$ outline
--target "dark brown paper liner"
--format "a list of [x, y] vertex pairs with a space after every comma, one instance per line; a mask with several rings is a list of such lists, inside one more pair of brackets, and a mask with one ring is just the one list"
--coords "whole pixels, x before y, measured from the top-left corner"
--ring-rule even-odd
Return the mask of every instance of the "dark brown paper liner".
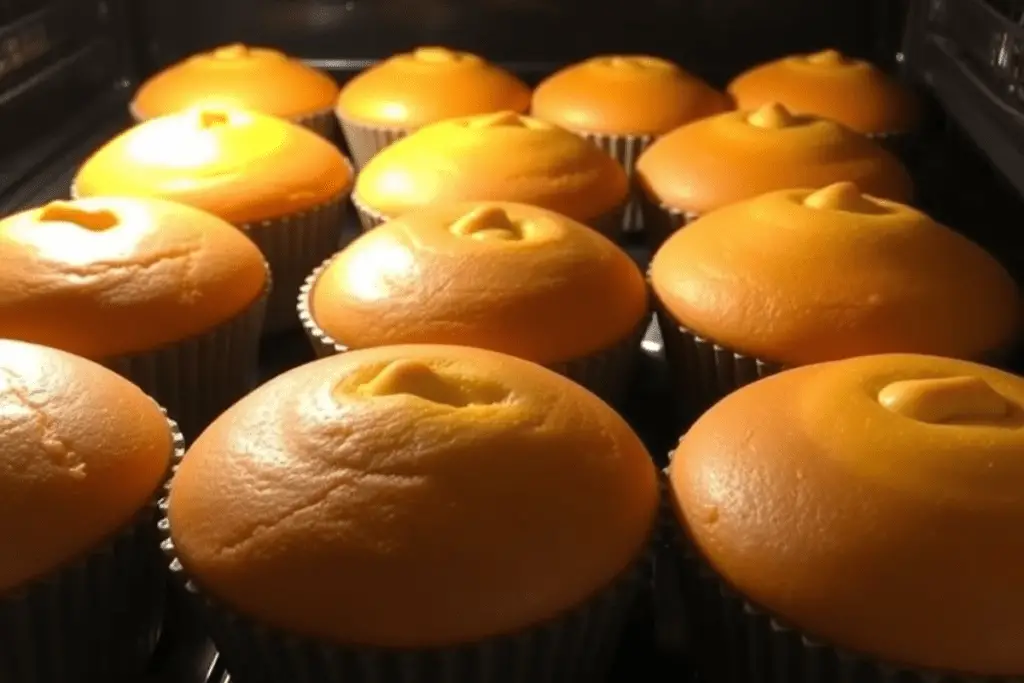
[[264, 333], [276, 333], [296, 328], [300, 325], [295, 312], [295, 293], [302, 285], [308, 273], [339, 248], [345, 212], [348, 207], [345, 194], [327, 203], [300, 213], [240, 226], [260, 249], [270, 266], [275, 284], [268, 300]]
[[[614, 404], [621, 402], [627, 395], [635, 366], [640, 343], [649, 324], [649, 316], [645, 315], [642, 322], [630, 336], [609, 348], [588, 356], [563, 363], [553, 364], [547, 367], [571, 379], [594, 393], [607, 402]], [[297, 315], [317, 357], [321, 358], [347, 352], [349, 348], [344, 344], [334, 339], [317, 325], [311, 310], [311, 293], [321, 273], [333, 260], [333, 256], [326, 260], [309, 275], [300, 289], [297, 304]]]
[[792, 628], [745, 599], [716, 574], [677, 525], [676, 546], [686, 613], [692, 621], [690, 649], [707, 679], [727, 683], [1006, 683], [1021, 681], [1020, 677], [979, 677], [896, 666], [819, 642]]
[[678, 210], [663, 204], [656, 203], [642, 194], [639, 203], [643, 216], [644, 232], [646, 236], [648, 245], [655, 250], [659, 247], [676, 231], [699, 217], [697, 213]]
[[664, 351], [670, 375], [670, 383], [689, 412], [701, 413], [728, 394], [746, 385], [779, 372], [783, 369], [780, 364], [747, 356], [701, 337], [680, 324], [660, 304], [656, 304], [656, 314], [664, 343]]
[[[288, 120], [312, 131], [332, 142], [338, 142], [338, 128], [333, 109], [330, 108], [319, 112], [290, 118]], [[130, 115], [136, 124], [147, 120], [138, 115], [132, 102], [129, 106]]]
[[258, 354], [267, 298], [265, 293], [238, 315], [207, 332], [153, 351], [105, 359], [103, 364], [134, 383], [164, 407], [189, 440], [195, 439], [212, 420], [246, 394], [255, 383], [258, 366]]
[[[146, 668], [160, 635], [166, 589], [167, 570], [159, 549], [157, 498], [165, 495], [166, 479], [152, 500], [122, 529], [78, 560], [13, 592], [0, 595], [0, 679], [6, 683], [91, 683], [136, 680]], [[179, 460], [184, 451], [183, 438], [172, 421], [173, 461]]]
[[[652, 559], [649, 550], [605, 589], [581, 605], [552, 620], [517, 633], [448, 648], [410, 649], [389, 649], [352, 645], [334, 645], [282, 632], [237, 613], [208, 594], [186, 576], [171, 539], [169, 520], [164, 516], [158, 524], [165, 538], [161, 546], [170, 562], [170, 572], [199, 607], [209, 633], [235, 683], [463, 683], [535, 683], [539, 681], [600, 681], [609, 669], [622, 629], [649, 575]], [[166, 500], [160, 505], [166, 515]]]
[[371, 158], [384, 148], [408, 135], [411, 131], [405, 128], [395, 127], [376, 127], [358, 123], [347, 119], [338, 114], [337, 119], [348, 148], [357, 169], [362, 170]]
[[291, 121], [310, 130], [333, 143], [339, 142], [339, 134], [338, 125], [334, 114], [333, 107], [325, 110], [311, 114], [292, 118]]
[[650, 135], [614, 135], [595, 133], [583, 131], [573, 131], [579, 135], [591, 141], [619, 162], [626, 172], [630, 182], [630, 199], [622, 214], [621, 233], [637, 233], [643, 231], [643, 214], [634, 180], [635, 163], [639, 157], [656, 138]]
[[[585, 222], [589, 227], [611, 239], [616, 240], [621, 232], [621, 227], [626, 206], [619, 206], [614, 209], [594, 219]], [[357, 195], [351, 194], [351, 201], [357, 213], [363, 231], [368, 231], [386, 222], [390, 219], [383, 214], [369, 207], [360, 200]]]

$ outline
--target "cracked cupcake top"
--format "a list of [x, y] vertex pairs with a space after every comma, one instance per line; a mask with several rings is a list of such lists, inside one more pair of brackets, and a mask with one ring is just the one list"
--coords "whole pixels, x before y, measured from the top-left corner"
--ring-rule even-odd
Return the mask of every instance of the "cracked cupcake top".
[[0, 523], [0, 593], [20, 587], [73, 560], [121, 529], [155, 494], [167, 471], [173, 447], [169, 426], [158, 406], [135, 385], [97, 364], [55, 349], [0, 339]]
[[253, 303], [266, 287], [267, 270], [258, 248], [233, 226], [202, 211], [166, 201], [119, 198], [93, 198], [67, 202], [59, 201], [0, 220], [0, 239], [5, 265], [0, 271], [0, 337], [23, 340], [59, 348], [90, 358], [101, 359], [153, 349], [198, 334], [232, 318]]
[[576, 607], [610, 584], [641, 556], [650, 538], [658, 501], [656, 471], [640, 440], [611, 408], [573, 382], [532, 363], [490, 351], [450, 346], [395, 346], [345, 353], [297, 368], [260, 387], [219, 418], [192, 446], [174, 480], [168, 508], [172, 539], [185, 570], [201, 588], [250, 617], [288, 631], [331, 641], [386, 647], [449, 645], [517, 631]]

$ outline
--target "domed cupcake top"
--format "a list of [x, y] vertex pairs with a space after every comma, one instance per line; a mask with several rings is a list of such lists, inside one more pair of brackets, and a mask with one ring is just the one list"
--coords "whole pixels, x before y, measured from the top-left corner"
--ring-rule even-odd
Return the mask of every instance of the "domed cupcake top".
[[510, 73], [476, 55], [435, 46], [428, 46], [394, 56], [359, 74], [342, 88], [337, 107], [339, 114], [345, 118], [370, 125], [416, 128], [448, 118], [466, 116], [504, 110], [527, 112], [530, 105], [531, 90], [521, 81]]
[[390, 217], [431, 204], [464, 201], [510, 201], [538, 205], [583, 222], [596, 218], [618, 207], [627, 199], [628, 184], [625, 172], [613, 159], [590, 142], [556, 125], [508, 111], [448, 120], [425, 127], [379, 152], [360, 173], [355, 189], [355, 196], [370, 208]]
[[738, 76], [727, 88], [740, 109], [755, 109], [771, 102], [780, 102], [795, 112], [820, 116], [837, 121], [861, 133], [876, 134], [909, 132], [917, 126], [921, 108], [912, 93], [870, 63], [845, 56], [834, 50], [825, 50], [814, 54], [790, 56], [758, 66]]
[[58, 201], [0, 220], [0, 246], [4, 255], [4, 267], [0, 272], [0, 336], [49, 345], [97, 360], [153, 349], [196, 335], [241, 313], [261, 295], [268, 283], [265, 263], [257, 247], [233, 226], [197, 209], [161, 200], [100, 197], [67, 202]]
[[135, 116], [144, 120], [197, 107], [249, 109], [287, 118], [309, 115], [331, 109], [338, 95], [338, 86], [330, 76], [272, 49], [248, 46], [236, 43], [219, 47], [213, 50], [192, 56], [156, 74], [142, 84], [131, 105]]
[[441, 346], [393, 346], [340, 354], [294, 369], [264, 385], [228, 411], [193, 444], [174, 480], [168, 508], [172, 539], [185, 569], [201, 588], [245, 614], [297, 634], [362, 645], [408, 647], [456, 644], [520, 630], [573, 608], [613, 582], [642, 554], [651, 534], [659, 501], [655, 469], [640, 441], [610, 407], [569, 380], [529, 362], [483, 350]]
[[646, 285], [640, 271], [626, 253], [598, 233], [559, 214], [531, 206], [502, 202], [484, 202], [438, 205], [408, 213], [366, 233], [338, 254], [319, 276], [312, 290], [311, 305], [314, 322], [331, 337], [353, 349], [399, 343], [456, 343], [500, 351], [546, 364], [572, 360], [603, 350], [627, 337], [640, 323], [647, 309]]
[[975, 359], [1005, 346], [1015, 338], [1021, 322], [1021, 300], [1014, 280], [993, 257], [965, 238], [907, 206], [861, 194], [852, 183], [839, 183], [820, 190], [789, 190], [774, 192], [709, 213], [673, 235], [653, 257], [650, 281], [661, 302], [680, 323], [722, 345], [765, 360], [794, 365], [880, 352], [921, 352]]
[[103, 195], [165, 198], [194, 206], [236, 224], [264, 220], [308, 209], [336, 198], [352, 185], [352, 170], [337, 148], [311, 131], [278, 118], [251, 111], [201, 108], [150, 120], [129, 129], [105, 144], [84, 163], [74, 180], [74, 192], [81, 197]]
[[843, 180], [855, 182], [867, 193], [899, 201], [908, 201], [912, 193], [912, 181], [907, 171], [894, 156], [872, 141], [832, 121], [793, 113], [779, 103], [770, 103], [756, 110], [729, 112], [691, 123], [657, 140], [637, 161], [637, 171], [641, 184], [656, 201], [678, 210], [701, 213], [767, 192], [796, 187], [818, 188]]
[[1019, 567], [1024, 558], [1024, 540], [1018, 532], [1024, 522], [1024, 379], [968, 362], [928, 356], [886, 355], [865, 357], [799, 368], [756, 382], [723, 399], [687, 432], [673, 458], [670, 473], [676, 506], [692, 540], [721, 577], [753, 603], [816, 640], [897, 664], [972, 675], [1013, 676], [1024, 670], [1024, 658], [1017, 636], [1024, 628], [1024, 606]]
[[102, 366], [62, 351], [16, 341], [0, 340], [0, 442], [4, 452], [0, 475], [0, 592], [17, 588], [72, 561], [131, 522], [134, 515], [153, 499], [167, 472], [174, 446], [169, 426], [158, 406], [134, 385]]
[[642, 135], [662, 135], [685, 123], [731, 109], [730, 99], [670, 61], [647, 55], [603, 55], [569, 66], [546, 79], [533, 92], [532, 115], [572, 129], [596, 133]]

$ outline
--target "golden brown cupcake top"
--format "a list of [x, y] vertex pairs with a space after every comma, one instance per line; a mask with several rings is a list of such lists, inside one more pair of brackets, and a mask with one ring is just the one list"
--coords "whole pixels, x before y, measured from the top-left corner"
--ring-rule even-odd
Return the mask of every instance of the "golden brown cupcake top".
[[899, 201], [909, 201], [912, 193], [912, 182], [908, 173], [896, 158], [871, 140], [829, 120], [792, 114], [782, 105], [772, 103], [753, 111], [729, 112], [691, 123], [659, 139], [641, 155], [637, 163], [637, 173], [642, 185], [653, 200], [674, 209], [698, 214], [770, 191], [800, 187], [819, 188], [843, 180], [856, 182], [866, 193]]
[[287, 118], [307, 116], [330, 110], [339, 94], [338, 86], [330, 76], [272, 49], [248, 46], [236, 43], [219, 47], [211, 51], [195, 55], [156, 74], [142, 84], [131, 105], [134, 116], [144, 120], [196, 107], [249, 109]]
[[646, 286], [641, 272], [627, 254], [597, 232], [559, 214], [531, 206], [511, 203], [480, 202], [436, 206], [408, 213], [366, 233], [340, 252], [319, 276], [312, 290], [311, 305], [314, 323], [335, 340], [353, 349], [400, 343], [455, 343], [499, 351], [544, 364], [573, 360], [606, 349], [632, 334], [647, 312]]
[[154, 497], [169, 467], [173, 444], [168, 423], [155, 403], [133, 384], [102, 366], [62, 351], [16, 341], [0, 340], [0, 443], [3, 449], [3, 463], [0, 467], [0, 593], [21, 587], [75, 560], [123, 528]]
[[645, 552], [659, 503], [655, 469], [639, 439], [612, 409], [571, 381], [530, 362], [484, 350], [444, 346], [391, 346], [337, 355], [294, 369], [262, 386], [221, 416], [192, 446], [174, 480], [168, 508], [172, 538], [185, 571], [207, 592], [247, 615], [290, 632], [336, 642], [386, 647], [450, 645], [519, 630], [560, 615], [606, 588]]
[[266, 266], [258, 248], [233, 226], [204, 212], [183, 205], [154, 199], [95, 198], [67, 202], [59, 201], [0, 220], [0, 243], [5, 265], [0, 271], [0, 337], [31, 341], [97, 359], [150, 350], [197, 335], [229, 320], [252, 304], [266, 288]]
[[478, 56], [441, 47], [419, 47], [408, 53], [396, 55], [361, 73], [344, 86], [338, 100], [337, 110], [341, 118], [372, 126], [416, 128], [445, 119], [505, 110], [527, 113], [530, 106], [530, 89], [515, 76]]
[[902, 133], [912, 131], [917, 125], [920, 114], [918, 102], [911, 92], [870, 63], [848, 57], [832, 49], [808, 55], [793, 55], [758, 66], [740, 75], [727, 88], [740, 109], [752, 110], [772, 102], [780, 102], [794, 112], [819, 116], [837, 121], [856, 131], [867, 134]]
[[926, 356], [884, 354], [800, 368], [756, 382], [723, 399], [689, 430], [673, 457], [670, 474], [676, 509], [701, 553], [725, 581], [752, 602], [815, 639], [897, 664], [975, 675], [1012, 676], [1024, 671], [1024, 651], [1019, 646], [1024, 627], [1024, 599], [1019, 568], [1024, 560], [1024, 496], [1024, 379], [969, 362]]
[[647, 55], [602, 55], [570, 66], [555, 73], [540, 84], [533, 94], [532, 115], [576, 131], [619, 135], [661, 135], [691, 121], [731, 109], [729, 98], [670, 61]]
[[933, 353], [976, 360], [1011, 343], [1021, 326], [1021, 301], [1017, 286], [1001, 265], [982, 248], [910, 207], [863, 195], [851, 183], [839, 183], [818, 191], [792, 190], [775, 192], [707, 214], [673, 235], [653, 257], [650, 281], [660, 301], [677, 320], [699, 334], [745, 354], [791, 366], [864, 354], [891, 352]]
[[508, 111], [449, 120], [425, 127], [379, 152], [365, 167], [356, 181], [355, 195], [364, 204], [389, 218], [430, 204], [466, 201], [510, 201], [531, 204], [555, 211], [582, 222], [597, 218], [619, 207], [627, 198], [628, 182], [624, 171], [610, 156], [591, 143], [556, 125]]
[[304, 211], [338, 198], [350, 189], [353, 179], [350, 165], [334, 146], [309, 130], [285, 120], [251, 111], [201, 108], [153, 119], [127, 130], [104, 145], [85, 162], [74, 180], [74, 192], [81, 197], [102, 195], [164, 198], [200, 208], [235, 224], [248, 223]]

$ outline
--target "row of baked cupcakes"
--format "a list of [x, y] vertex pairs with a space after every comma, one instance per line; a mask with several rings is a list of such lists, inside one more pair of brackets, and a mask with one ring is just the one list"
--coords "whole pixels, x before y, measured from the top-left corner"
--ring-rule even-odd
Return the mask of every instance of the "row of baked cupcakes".
[[[509, 111], [449, 120], [428, 126], [383, 150], [354, 178], [349, 163], [335, 147], [300, 126], [249, 110], [199, 109], [154, 119], [130, 129], [103, 146], [86, 161], [74, 180], [72, 195], [156, 197], [193, 205], [230, 222], [248, 234], [260, 247], [270, 265], [275, 284], [268, 301], [267, 330], [278, 331], [296, 326], [292, 296], [309, 272], [337, 249], [350, 193], [365, 229], [406, 212], [440, 203], [489, 200], [522, 202], [553, 210], [615, 237], [630, 196], [630, 184], [623, 169], [598, 147], [556, 125]], [[869, 139], [829, 120], [792, 115], [779, 105], [769, 104], [754, 112], [727, 112], [687, 125], [660, 139], [641, 155], [637, 167], [652, 234], [659, 240], [703, 212], [775, 189], [822, 186], [847, 179], [873, 195], [904, 201], [911, 196], [911, 178], [896, 158]]]
[[545, 79], [534, 92], [516, 76], [477, 55], [441, 47], [422, 47], [387, 59], [361, 73], [340, 88], [329, 76], [273, 49], [233, 44], [198, 54], [165, 69], [142, 84], [131, 105], [132, 116], [141, 121], [198, 106], [250, 109], [288, 118], [330, 135], [332, 119], [336, 114], [359, 168], [384, 146], [420, 127], [445, 119], [507, 110], [534, 115], [600, 141], [610, 152], [615, 145], [643, 145], [685, 123], [733, 108], [753, 109], [769, 102], [780, 102], [797, 113], [828, 117], [868, 136], [888, 136], [912, 132], [919, 121], [918, 104], [908, 92], [869, 63], [828, 50], [808, 55], [793, 55], [752, 68], [734, 79], [723, 94], [666, 59], [643, 55], [603, 55], [567, 67]]
[[[999, 364], [1020, 339], [1020, 291], [1010, 274], [980, 247], [908, 206], [863, 194], [853, 183], [840, 182], [819, 190], [782, 190], [710, 212], [676, 233], [656, 252], [648, 275], [674, 385], [693, 415], [727, 393], [782, 368], [873, 353], [913, 351]], [[540, 207], [508, 202], [454, 202], [408, 212], [368, 232], [302, 275], [303, 284], [282, 292], [319, 355], [404, 343], [445, 343], [499, 350], [558, 370], [616, 405], [626, 394], [650, 308], [643, 273], [621, 248], [584, 224]], [[50, 204], [0, 221], [8, 267], [0, 280], [0, 335], [62, 348], [101, 361], [136, 382], [161, 402], [190, 438], [248, 390], [254, 377], [270, 275], [258, 248], [227, 222], [189, 206], [160, 200], [96, 197]]]
[[[530, 683], [537, 680], [601, 680], [647, 572], [658, 529], [659, 489], [652, 460], [624, 421], [596, 397], [537, 365], [490, 351], [450, 346], [389, 346], [321, 359], [280, 376], [227, 410], [185, 454], [173, 426], [137, 387], [94, 363], [51, 348], [0, 341], [0, 428], [7, 466], [0, 469], [0, 632], [5, 650], [0, 672], [11, 683], [90, 683], [101, 678], [128, 679], [140, 672], [157, 641], [167, 566], [197, 607], [234, 680], [384, 683], [389, 680]], [[1015, 681], [1024, 669], [1020, 645], [1021, 468], [1024, 379], [976, 364], [922, 355], [877, 355], [811, 365], [746, 386], [713, 408], [684, 436], [672, 459], [668, 518], [684, 562], [679, 568], [694, 656], [718, 679], [737, 683], [869, 681]], [[157, 559], [158, 529], [166, 561]]]
[[[688, 123], [736, 108], [749, 111], [776, 101], [797, 114], [827, 117], [868, 136], [890, 138], [913, 131], [919, 120], [918, 104], [911, 94], [872, 65], [829, 50], [809, 55], [794, 55], [753, 68], [734, 79], [725, 95], [666, 59], [640, 55], [602, 55], [568, 67], [545, 79], [533, 92], [516, 77], [478, 56], [441, 47], [427, 47], [393, 56], [357, 75], [339, 90], [330, 77], [276, 51], [235, 44], [196, 55], [155, 75], [143, 84], [130, 107], [136, 119], [141, 121], [198, 106], [245, 108], [285, 117], [330, 136], [336, 113], [357, 168], [363, 168], [378, 151], [414, 131], [446, 119], [506, 111], [533, 116], [558, 125], [592, 141], [618, 161], [631, 178], [639, 155], [658, 138]], [[639, 228], [642, 217], [633, 207], [623, 215], [626, 230]]]

